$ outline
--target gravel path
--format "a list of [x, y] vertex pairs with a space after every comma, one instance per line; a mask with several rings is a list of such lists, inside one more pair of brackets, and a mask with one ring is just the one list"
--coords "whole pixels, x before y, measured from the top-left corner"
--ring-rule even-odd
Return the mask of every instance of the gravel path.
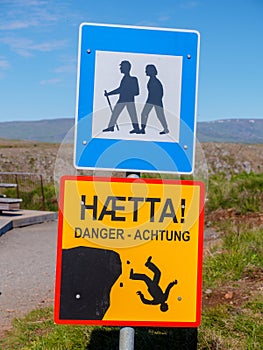
[[46, 223], [13, 229], [0, 237], [0, 334], [11, 326], [11, 322], [14, 317], [21, 317], [31, 310], [41, 306], [53, 305], [54, 293], [55, 271], [56, 256], [57, 222], [53, 221]]

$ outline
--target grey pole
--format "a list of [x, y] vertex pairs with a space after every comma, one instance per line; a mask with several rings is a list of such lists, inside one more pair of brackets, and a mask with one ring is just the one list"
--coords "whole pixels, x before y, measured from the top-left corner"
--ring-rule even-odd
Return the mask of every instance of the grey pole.
[[[130, 327], [122, 327], [120, 328], [119, 341], [119, 350], [134, 350], [134, 332], [135, 334], [134, 328]], [[138, 178], [140, 177], [140, 173], [134, 173], [130, 172], [129, 174], [127, 171], [126, 176], [128, 178]]]
[[134, 350], [134, 328], [130, 327], [121, 327], [119, 337], [119, 350]]

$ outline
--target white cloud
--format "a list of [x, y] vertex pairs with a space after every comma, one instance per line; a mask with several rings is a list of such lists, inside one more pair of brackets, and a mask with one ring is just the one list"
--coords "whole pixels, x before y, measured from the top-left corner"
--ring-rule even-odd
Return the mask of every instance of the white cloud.
[[54, 41], [45, 42], [37, 44], [33, 44], [28, 48], [35, 51], [46, 52], [57, 50], [58, 50], [66, 46], [67, 41], [65, 40], [52, 40]]
[[6, 76], [5, 75], [4, 71], [8, 70], [10, 67], [10, 65], [8, 61], [4, 56], [0, 56], [0, 79], [2, 79]]
[[11, 50], [15, 51], [18, 54], [22, 56], [27, 57], [34, 56], [34, 53], [39, 52], [48, 52], [61, 49], [62, 48], [66, 46], [67, 42], [66, 40], [56, 40], [48, 41], [40, 43], [34, 43], [33, 40], [25, 38], [11, 37], [2, 37], [4, 38], [0, 38], [0, 42], [1, 42], [9, 46]]
[[40, 85], [51, 85], [60, 83], [62, 80], [58, 78], [51, 78], [53, 79], [49, 79], [40, 81]]
[[54, 72], [59, 74], [64, 73], [69, 73], [76, 72], [77, 68], [77, 63], [75, 58], [64, 58], [60, 61], [62, 61], [62, 64], [54, 70]]
[[1, 57], [0, 55], [0, 69], [5, 70], [9, 68], [10, 68], [10, 64], [9, 63], [5, 57]]
[[38, 25], [43, 27], [52, 24], [56, 24], [59, 20], [64, 18], [65, 12], [62, 17], [62, 13], [66, 10], [63, 2], [59, 3], [55, 5], [50, 1], [34, 0], [1, 0], [0, 25], [0, 30], [5, 31], [24, 29], [34, 27]]
[[160, 22], [165, 22], [169, 20], [171, 18], [169, 16], [163, 15], [165, 16], [160, 16], [159, 19]]
[[198, 7], [202, 4], [201, 3], [200, 1], [190, 0], [188, 1], [183, 1], [180, 5], [180, 7], [186, 9], [190, 9]]
[[19, 20], [14, 20], [16, 21], [11, 21], [1, 22], [0, 26], [0, 30], [14, 30], [26, 28], [37, 25], [37, 21], [35, 20], [25, 20], [27, 21]]
[[13, 5], [14, 7], [21, 6], [32, 6], [36, 5], [36, 6], [44, 4], [47, 4], [47, 1], [45, 0], [1, 0], [1, 3], [4, 4], [9, 5]]

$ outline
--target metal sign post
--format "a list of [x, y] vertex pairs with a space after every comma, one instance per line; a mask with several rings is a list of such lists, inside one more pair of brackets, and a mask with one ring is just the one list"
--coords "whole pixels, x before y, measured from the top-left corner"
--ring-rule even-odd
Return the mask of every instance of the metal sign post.
[[[119, 339], [119, 350], [133, 350], [134, 348], [134, 340], [135, 332], [134, 328], [130, 327], [122, 327], [120, 328]], [[128, 178], [140, 178], [140, 173], [128, 173], [127, 171], [126, 176]]]
[[134, 332], [135, 334], [134, 328], [130, 327], [121, 327], [120, 331], [119, 340], [119, 350], [133, 350], [134, 348]]

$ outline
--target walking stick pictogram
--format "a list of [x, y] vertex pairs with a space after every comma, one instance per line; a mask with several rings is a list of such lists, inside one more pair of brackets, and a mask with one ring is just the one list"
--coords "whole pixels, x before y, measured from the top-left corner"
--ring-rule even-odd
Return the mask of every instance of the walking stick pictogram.
[[[113, 109], [109, 98], [107, 94], [107, 92], [108, 91], [104, 90], [105, 95], [109, 106], [112, 114], [113, 110]], [[119, 132], [119, 127], [117, 123], [116, 122], [116, 127]]]

